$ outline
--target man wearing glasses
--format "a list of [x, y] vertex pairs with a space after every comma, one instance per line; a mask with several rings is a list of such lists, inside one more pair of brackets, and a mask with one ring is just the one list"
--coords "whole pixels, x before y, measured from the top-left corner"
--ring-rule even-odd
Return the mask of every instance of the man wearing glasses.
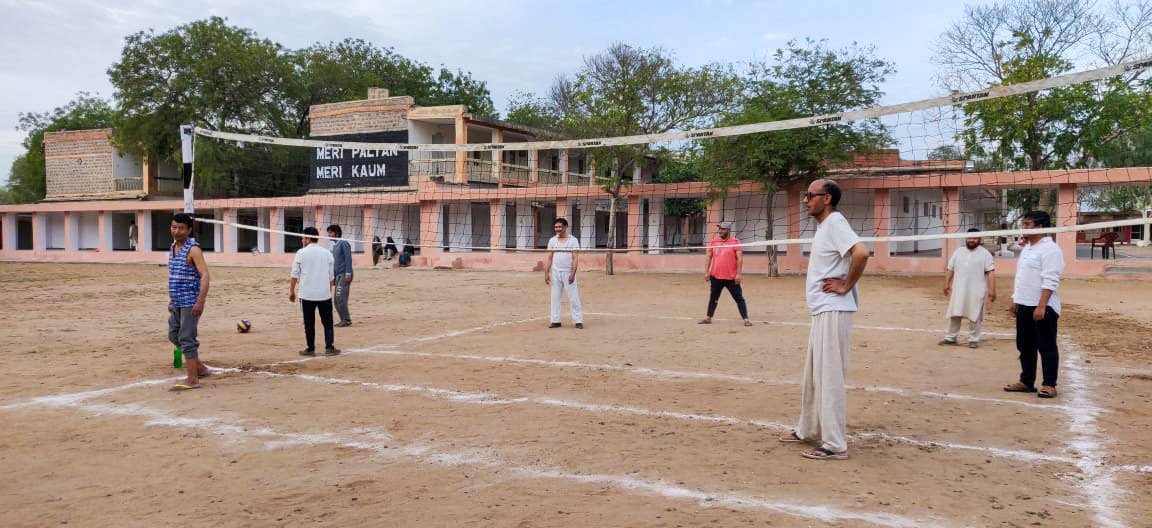
[[809, 258], [806, 286], [807, 303], [812, 317], [812, 321], [802, 383], [802, 405], [798, 429], [780, 438], [781, 442], [812, 443], [817, 447], [802, 453], [803, 457], [816, 460], [843, 460], [848, 458], [846, 438], [845, 381], [848, 364], [853, 313], [858, 310], [857, 282], [861, 277], [869, 257], [869, 250], [859, 239], [844, 216], [835, 209], [843, 193], [834, 180], [822, 179], [811, 183], [803, 198], [806, 210], [818, 223]]

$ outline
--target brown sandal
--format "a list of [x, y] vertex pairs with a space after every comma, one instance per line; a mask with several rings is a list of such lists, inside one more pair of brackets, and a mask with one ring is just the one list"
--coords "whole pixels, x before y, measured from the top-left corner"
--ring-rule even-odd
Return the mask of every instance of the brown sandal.
[[1016, 382], [1014, 383], [1003, 387], [1003, 390], [1007, 392], [1015, 392], [1030, 393], [1037, 392], [1037, 389], [1034, 387], [1026, 385], [1020, 382]]
[[1041, 398], [1055, 398], [1057, 395], [1057, 391], [1055, 387], [1051, 386], [1042, 386], [1037, 396]]
[[794, 430], [786, 435], [784, 435], [778, 438], [778, 441], [784, 443], [805, 443], [806, 441], [798, 436], [798, 435]]

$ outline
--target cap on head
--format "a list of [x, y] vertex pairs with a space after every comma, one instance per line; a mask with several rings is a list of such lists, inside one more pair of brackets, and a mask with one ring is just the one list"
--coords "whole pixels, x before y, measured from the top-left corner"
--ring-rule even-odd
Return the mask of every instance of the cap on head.
[[716, 224], [718, 228], [731, 230], [733, 226], [733, 222], [727, 221], [723, 221]]

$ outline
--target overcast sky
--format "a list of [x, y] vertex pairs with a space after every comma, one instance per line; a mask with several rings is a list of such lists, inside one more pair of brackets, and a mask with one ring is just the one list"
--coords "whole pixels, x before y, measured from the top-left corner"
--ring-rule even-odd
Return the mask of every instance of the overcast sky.
[[19, 112], [44, 112], [63, 105], [81, 91], [113, 96], [106, 71], [119, 57], [125, 35], [150, 28], [159, 32], [212, 15], [226, 17], [231, 24], [246, 27], [291, 49], [353, 36], [396, 49], [402, 55], [434, 65], [465, 69], [487, 83], [498, 110], [503, 112], [510, 96], [518, 90], [542, 93], [558, 73], [575, 71], [583, 56], [596, 53], [615, 41], [668, 48], [685, 64], [699, 64], [714, 61], [744, 62], [763, 57], [791, 38], [826, 38], [837, 46], [856, 42], [875, 45], [879, 56], [895, 62], [898, 72], [885, 84], [886, 104], [941, 95], [932, 78], [937, 69], [931, 62], [935, 39], [962, 14], [964, 2], [959, 0], [785, 1], [698, 0], [557, 2], [542, 0], [367, 0], [258, 2], [243, 0], [151, 1], [67, 0], [0, 0], [0, 175], [6, 181], [12, 161], [20, 152], [24, 133], [16, 130]]

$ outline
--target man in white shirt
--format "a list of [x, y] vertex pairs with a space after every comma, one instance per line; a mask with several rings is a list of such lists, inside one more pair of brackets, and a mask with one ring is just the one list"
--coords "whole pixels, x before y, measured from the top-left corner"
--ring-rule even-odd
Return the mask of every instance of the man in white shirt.
[[802, 384], [802, 406], [798, 428], [779, 439], [783, 442], [801, 442], [818, 444], [815, 448], [802, 453], [803, 457], [816, 460], [842, 460], [848, 458], [846, 436], [845, 381], [849, 360], [852, 317], [858, 309], [858, 294], [856, 286], [866, 266], [870, 253], [842, 214], [835, 210], [842, 193], [837, 183], [826, 178], [812, 183], [802, 197], [807, 211], [819, 224], [813, 239], [807, 271], [806, 294], [812, 322]]
[[304, 356], [315, 356], [315, 315], [318, 310], [325, 334], [325, 354], [330, 356], [337, 355], [341, 352], [334, 347], [334, 336], [331, 289], [334, 282], [334, 257], [330, 251], [320, 246], [318, 242], [319, 232], [314, 226], [303, 229], [303, 234], [312, 236], [302, 238], [304, 247], [297, 251], [292, 265], [289, 301], [295, 302], [297, 295], [297, 285], [300, 285], [299, 294], [302, 306], [307, 348], [299, 353]]
[[580, 248], [579, 240], [568, 233], [568, 221], [564, 218], [557, 218], [554, 223], [555, 236], [550, 239], [547, 246], [549, 250], [545, 272], [545, 283], [551, 286], [551, 299], [550, 328], [561, 328], [561, 313], [562, 293], [567, 294], [572, 320], [577, 329], [584, 329], [583, 316], [576, 278], [578, 263], [578, 256], [569, 250]]
[[[978, 348], [985, 305], [985, 301], [994, 302], [996, 298], [994, 272], [995, 264], [993, 255], [983, 247], [979, 237], [965, 238], [965, 246], [955, 250], [948, 263], [943, 291], [946, 296], [951, 296], [947, 311], [950, 322], [948, 331], [940, 345], [955, 345], [964, 318], [970, 320], [969, 348]], [[967, 232], [979, 232], [977, 228], [971, 228]]]
[[[1018, 257], [1013, 296], [1013, 304], [1010, 310], [1016, 321], [1016, 341], [1021, 367], [1020, 380], [1003, 388], [1009, 392], [1037, 392], [1035, 385], [1038, 353], [1042, 363], [1042, 385], [1037, 396], [1043, 398], [1053, 398], [1058, 394], [1056, 389], [1059, 363], [1059, 356], [1056, 338], [1058, 321], [1061, 311], [1060, 297], [1058, 293], [1059, 283], [1065, 264], [1060, 247], [1046, 234], [1035, 234], [1029, 233], [1024, 236], [1026, 243]], [[1021, 225], [1023, 229], [1047, 228], [1051, 226], [1050, 214], [1042, 211], [1030, 211], [1022, 217]]]

